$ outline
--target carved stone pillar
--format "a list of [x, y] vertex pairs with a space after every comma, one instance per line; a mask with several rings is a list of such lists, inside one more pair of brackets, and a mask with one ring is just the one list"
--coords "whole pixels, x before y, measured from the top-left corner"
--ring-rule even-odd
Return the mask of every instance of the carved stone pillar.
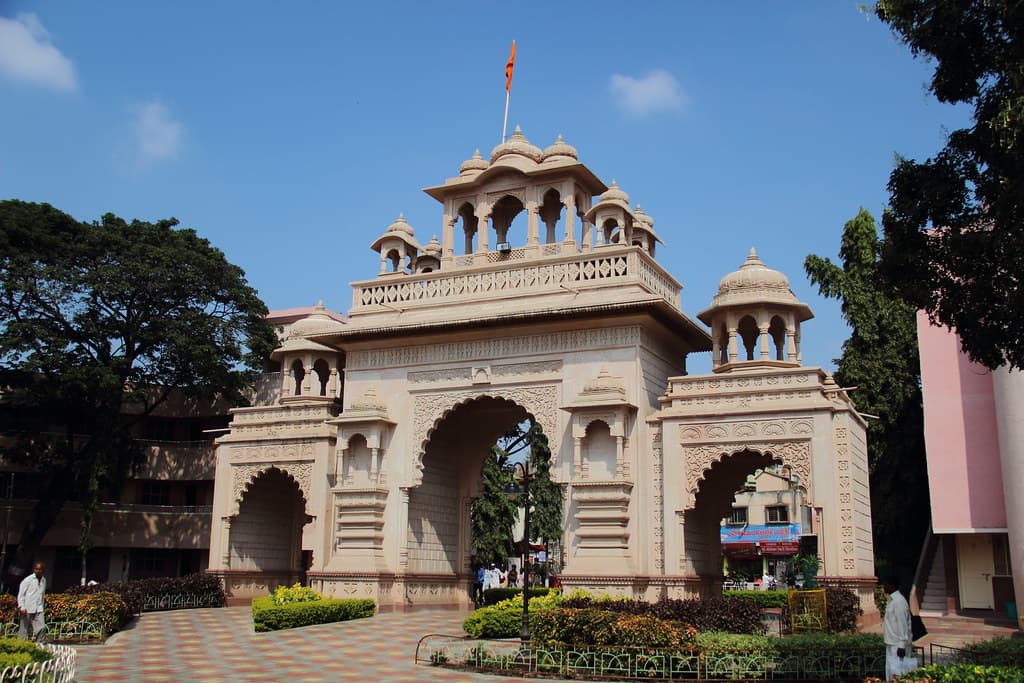
[[527, 214], [527, 237], [526, 246], [535, 246], [539, 244], [539, 217], [537, 204], [533, 201], [529, 201], [526, 206]]
[[230, 532], [233, 518], [229, 516], [222, 518], [223, 551], [222, 556], [222, 563], [223, 569], [230, 569], [230, 557], [231, 553], [230, 538]]
[[573, 440], [573, 456], [574, 478], [579, 479], [582, 475], [582, 438], [576, 436]]
[[760, 360], [768, 360], [771, 358], [769, 341], [770, 337], [769, 332], [769, 324], [763, 324], [759, 326], [760, 352]]
[[737, 330], [731, 327], [728, 331], [729, 339], [728, 343], [729, 353], [729, 362], [737, 362], [739, 358], [737, 339]]
[[482, 254], [489, 251], [489, 220], [491, 216], [489, 207], [478, 209], [477, 214], [478, 219], [477, 224], [477, 244], [476, 253]]

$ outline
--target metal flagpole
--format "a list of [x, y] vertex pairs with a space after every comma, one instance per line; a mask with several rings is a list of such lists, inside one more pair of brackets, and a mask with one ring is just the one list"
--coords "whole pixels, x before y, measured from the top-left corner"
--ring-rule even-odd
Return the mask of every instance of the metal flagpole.
[[505, 142], [507, 130], [507, 124], [510, 96], [512, 78], [516, 53], [516, 44], [514, 39], [511, 46], [509, 59], [506, 66], [506, 97], [501, 143]]

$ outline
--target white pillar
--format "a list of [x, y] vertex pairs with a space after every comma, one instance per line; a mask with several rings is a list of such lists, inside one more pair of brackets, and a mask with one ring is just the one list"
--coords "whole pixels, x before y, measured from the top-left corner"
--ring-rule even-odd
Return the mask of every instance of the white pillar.
[[999, 442], [1009, 547], [1011, 564], [1014, 568], [1013, 580], [1018, 614], [1018, 628], [1024, 630], [1024, 549], [1024, 496], [1020, 495], [1024, 487], [1024, 374], [1020, 371], [1010, 371], [1005, 366], [992, 373], [995, 409]]

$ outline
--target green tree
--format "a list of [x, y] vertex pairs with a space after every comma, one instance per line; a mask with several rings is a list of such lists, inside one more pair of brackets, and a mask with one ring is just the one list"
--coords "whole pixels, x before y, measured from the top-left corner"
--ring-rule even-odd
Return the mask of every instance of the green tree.
[[929, 518], [928, 484], [924, 449], [922, 403], [916, 331], [916, 309], [885, 285], [879, 274], [881, 245], [874, 218], [863, 209], [844, 227], [839, 255], [842, 265], [834, 264], [827, 258], [811, 255], [805, 259], [805, 271], [823, 296], [841, 300], [842, 315], [853, 330], [844, 344], [834, 377], [841, 387], [858, 387], [852, 395], [859, 411], [878, 417], [867, 421], [871, 496], [876, 566], [913, 572]]
[[925, 163], [899, 158], [889, 180], [890, 206], [883, 218], [885, 241], [883, 253], [884, 272], [912, 305], [927, 311], [933, 322], [955, 329], [969, 357], [993, 369], [1005, 363], [1024, 369], [1024, 294], [1020, 285], [1024, 266], [1024, 4], [1016, 0], [878, 0], [876, 13], [915, 54], [936, 64], [928, 89], [941, 102], [966, 104], [972, 108], [972, 125], [949, 133], [945, 147]]
[[494, 445], [485, 459], [482, 471], [482, 482], [480, 495], [473, 503], [470, 511], [471, 537], [478, 561], [485, 564], [493, 563], [501, 564], [512, 554], [513, 546], [512, 527], [516, 519], [515, 505], [509, 500], [506, 492], [512, 483], [512, 471], [507, 453], [500, 447]]
[[254, 370], [261, 367], [277, 339], [266, 318], [267, 309], [236, 266], [191, 229], [176, 229], [177, 220], [127, 222], [109, 213], [98, 223], [82, 223], [49, 205], [11, 200], [0, 202], [0, 382], [4, 412], [3, 456], [9, 461], [31, 469], [40, 481], [38, 500], [22, 531], [11, 574], [26, 568], [67, 500], [82, 503], [82, 551], [88, 551], [91, 522], [102, 489], [117, 491], [139, 457], [141, 451], [134, 437], [137, 424], [173, 395], [195, 401], [218, 397], [238, 402]]
[[547, 438], [539, 424], [532, 422], [526, 434], [526, 440], [529, 445], [529, 461], [531, 474], [533, 479], [530, 485], [530, 498], [531, 510], [529, 535], [532, 540], [543, 540], [546, 550], [552, 541], [561, 543], [563, 532], [563, 516], [564, 490], [561, 485], [551, 479], [550, 471], [551, 465], [551, 454]]

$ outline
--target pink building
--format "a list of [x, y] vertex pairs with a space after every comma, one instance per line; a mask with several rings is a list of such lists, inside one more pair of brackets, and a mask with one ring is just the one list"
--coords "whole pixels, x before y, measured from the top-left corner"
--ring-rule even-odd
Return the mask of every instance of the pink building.
[[922, 312], [918, 318], [927, 457], [933, 533], [923, 552], [914, 590], [922, 611], [936, 613], [988, 610], [1000, 615], [1017, 615], [1019, 627], [1024, 628], [1014, 595], [1024, 595], [1024, 497], [1020, 493], [1024, 488], [1024, 376], [1018, 371], [992, 371], [972, 362], [962, 353], [956, 334], [931, 324]]

